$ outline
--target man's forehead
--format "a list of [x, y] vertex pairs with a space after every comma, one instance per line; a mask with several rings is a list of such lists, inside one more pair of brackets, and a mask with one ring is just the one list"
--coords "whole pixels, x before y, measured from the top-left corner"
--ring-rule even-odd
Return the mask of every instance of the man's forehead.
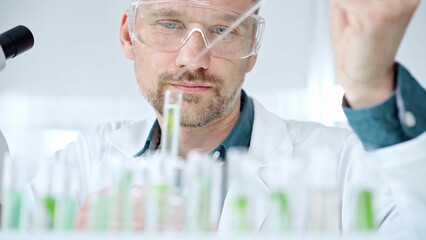
[[[214, 5], [222, 6], [234, 9], [242, 12], [246, 11], [258, 1], [259, 0], [172, 0], [170, 1], [183, 2], [199, 2], [210, 3]], [[154, 2], [157, 1], [165, 1], [163, 0], [153, 0]], [[153, 1], [151, 0], [143, 0], [146, 1]]]

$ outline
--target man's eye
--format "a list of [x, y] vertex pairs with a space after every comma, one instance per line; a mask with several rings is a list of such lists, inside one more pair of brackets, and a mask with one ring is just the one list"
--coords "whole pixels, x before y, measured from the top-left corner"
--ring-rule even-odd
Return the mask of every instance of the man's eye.
[[170, 22], [160, 22], [159, 24], [164, 27], [171, 30], [179, 29], [181, 28], [179, 24], [178, 23]]
[[216, 34], [222, 35], [223, 34], [227, 31], [227, 28], [221, 27], [217, 27], [213, 29], [213, 32]]

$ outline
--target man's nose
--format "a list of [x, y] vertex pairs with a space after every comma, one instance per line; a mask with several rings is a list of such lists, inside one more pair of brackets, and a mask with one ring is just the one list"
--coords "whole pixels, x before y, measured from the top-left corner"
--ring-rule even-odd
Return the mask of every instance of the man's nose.
[[[210, 62], [210, 55], [208, 51], [206, 51], [207, 46], [203, 36], [200, 31], [193, 31], [190, 35], [186, 42], [184, 44], [179, 51], [177, 56], [176, 63], [179, 67], [186, 67], [190, 70], [196, 71], [194, 70], [204, 69], [204, 70], [208, 69]], [[200, 55], [202, 52], [206, 52], [204, 54]]]

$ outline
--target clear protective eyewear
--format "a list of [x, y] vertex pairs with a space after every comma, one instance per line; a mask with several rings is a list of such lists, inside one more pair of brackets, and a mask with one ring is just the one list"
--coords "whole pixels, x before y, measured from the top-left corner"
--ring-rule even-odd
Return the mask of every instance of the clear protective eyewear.
[[260, 47], [261, 39], [264, 27], [264, 19], [257, 15], [251, 14], [237, 26], [233, 26], [236, 21], [244, 14], [230, 8], [205, 2], [189, 0], [150, 1], [138, 0], [133, 0], [129, 13], [129, 30], [131, 39], [143, 45], [160, 51], [169, 52], [176, 52], [184, 46], [188, 40], [193, 34], [198, 33], [202, 36], [205, 45], [210, 55], [221, 58], [230, 59], [243, 59], [258, 53]]

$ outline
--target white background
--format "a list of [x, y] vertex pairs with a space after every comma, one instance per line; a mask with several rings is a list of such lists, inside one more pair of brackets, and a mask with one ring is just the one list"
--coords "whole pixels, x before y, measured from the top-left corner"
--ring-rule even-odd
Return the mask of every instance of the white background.
[[[62, 147], [75, 137], [79, 130], [106, 122], [126, 119], [137, 120], [154, 113], [139, 93], [133, 73], [132, 62], [126, 59], [121, 51], [119, 41], [119, 28], [122, 15], [129, 4], [130, 0], [89, 0], [54, 1], [40, 0], [0, 0], [0, 33], [20, 24], [30, 27], [35, 37], [35, 45], [32, 50], [15, 59], [8, 61], [5, 71], [0, 72], [0, 127], [8, 140], [12, 154], [49, 154]], [[329, 8], [329, 0], [268, 0], [262, 8], [261, 13], [266, 19], [266, 29], [263, 44], [257, 66], [247, 77], [244, 89], [251, 95], [259, 99], [266, 107], [282, 117], [321, 122], [328, 125], [335, 125], [344, 120], [340, 107], [342, 93], [341, 89], [335, 86], [331, 48], [328, 38]], [[426, 7], [424, 1], [412, 21], [397, 57], [425, 87], [426, 83]]]

